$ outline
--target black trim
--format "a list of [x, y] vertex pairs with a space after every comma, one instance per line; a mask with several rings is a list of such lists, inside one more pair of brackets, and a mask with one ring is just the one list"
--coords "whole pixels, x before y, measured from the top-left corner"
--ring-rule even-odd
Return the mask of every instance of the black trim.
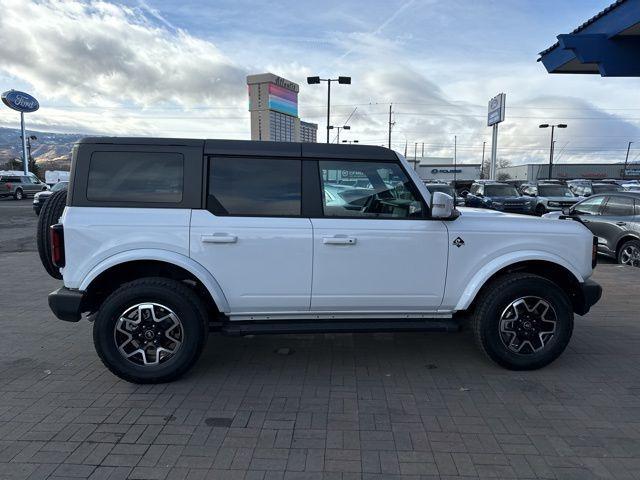
[[332, 333], [401, 332], [417, 331], [422, 332], [454, 332], [460, 330], [461, 320], [453, 318], [449, 319], [435, 318], [431, 319], [336, 319], [329, 320], [319, 319], [308, 320], [252, 321], [232, 321], [212, 322], [210, 326], [211, 331], [216, 331], [226, 335], [238, 336], [252, 334]]
[[77, 290], [72, 290], [65, 287], [62, 287], [48, 294], [48, 302], [51, 309], [58, 319], [71, 322], [78, 322], [81, 318], [81, 311], [83, 299], [83, 293]]
[[323, 217], [322, 194], [322, 189], [318, 161], [302, 161], [302, 207], [301, 212], [303, 217], [308, 218], [318, 218]]
[[574, 311], [579, 315], [584, 315], [589, 312], [590, 308], [600, 300], [602, 293], [602, 287], [593, 280], [589, 279], [580, 285], [580, 291], [578, 297], [574, 302]]

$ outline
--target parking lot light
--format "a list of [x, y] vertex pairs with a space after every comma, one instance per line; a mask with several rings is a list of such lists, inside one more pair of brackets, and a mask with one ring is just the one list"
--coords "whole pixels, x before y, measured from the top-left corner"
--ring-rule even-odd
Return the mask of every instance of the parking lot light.
[[327, 79], [323, 79], [318, 76], [311, 76], [307, 78], [307, 84], [319, 84], [322, 82], [327, 82], [328, 89], [327, 102], [327, 112], [326, 135], [326, 143], [330, 143], [330, 131], [332, 128], [330, 124], [330, 90], [331, 82], [337, 82], [340, 84], [344, 84], [351, 85], [351, 77], [345, 76], [340, 76], [337, 78], [332, 79], [328, 78]]
[[550, 147], [549, 164], [548, 179], [551, 180], [552, 178], [553, 161], [555, 140], [554, 142], [554, 134], [555, 128], [567, 128], [567, 124], [558, 124], [554, 125], [546, 124], [540, 124], [538, 128], [547, 128], [551, 127], [551, 136]]

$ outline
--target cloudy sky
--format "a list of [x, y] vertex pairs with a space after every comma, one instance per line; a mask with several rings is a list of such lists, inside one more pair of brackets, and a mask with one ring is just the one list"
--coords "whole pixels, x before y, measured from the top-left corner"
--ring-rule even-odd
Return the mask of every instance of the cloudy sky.
[[[261, 2], [246, 0], [138, 0], [93, 2], [77, 0], [0, 0], [0, 89], [18, 88], [34, 94], [41, 102], [41, 110], [28, 116], [28, 127], [46, 131], [120, 135], [144, 135], [207, 138], [250, 138], [245, 75], [270, 71], [300, 84], [300, 114], [303, 119], [319, 123], [320, 139], [324, 128], [326, 88], [304, 84], [307, 75], [351, 75], [353, 85], [332, 88], [332, 123], [338, 125], [350, 118], [351, 133], [341, 136], [372, 144], [385, 144], [389, 102], [394, 104], [393, 148], [403, 151], [406, 141], [411, 156], [415, 142], [430, 156], [451, 156], [456, 135], [460, 162], [480, 162], [484, 140], [489, 151], [491, 132], [486, 125], [486, 101], [499, 92], [507, 93], [507, 119], [500, 127], [499, 156], [517, 163], [546, 161], [550, 131], [537, 128], [539, 123], [566, 122], [570, 128], [560, 131], [556, 145], [557, 161], [623, 161], [628, 141], [638, 142], [630, 158], [640, 154], [640, 80], [547, 74], [536, 55], [552, 43], [558, 33], [566, 33], [608, 5], [608, 0], [437, 0], [305, 1]], [[0, 111], [0, 126], [17, 127], [17, 114], [3, 107]]]

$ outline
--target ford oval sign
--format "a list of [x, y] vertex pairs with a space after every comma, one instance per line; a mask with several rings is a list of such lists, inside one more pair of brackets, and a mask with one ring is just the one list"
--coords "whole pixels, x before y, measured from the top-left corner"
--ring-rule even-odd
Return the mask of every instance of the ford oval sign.
[[39, 102], [32, 96], [24, 92], [13, 90], [4, 92], [1, 97], [3, 103], [10, 108], [25, 113], [34, 112], [39, 109]]

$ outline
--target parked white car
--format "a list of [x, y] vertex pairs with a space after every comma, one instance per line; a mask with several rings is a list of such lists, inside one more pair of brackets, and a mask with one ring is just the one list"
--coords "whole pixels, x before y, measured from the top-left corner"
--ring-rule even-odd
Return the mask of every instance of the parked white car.
[[[65, 285], [49, 295], [49, 304], [58, 318], [77, 322], [84, 313], [94, 322], [94, 342], [100, 358], [112, 372], [130, 381], [145, 383], [169, 381], [183, 374], [198, 359], [209, 331], [232, 335], [303, 332], [456, 331], [468, 321], [482, 350], [497, 363], [509, 369], [537, 369], [553, 361], [564, 351], [572, 334], [574, 314], [584, 315], [600, 297], [602, 288], [590, 279], [595, 262], [592, 234], [579, 222], [553, 221], [498, 212], [454, 207], [452, 197], [440, 192], [432, 195], [403, 157], [390, 150], [374, 146], [208, 140], [117, 138], [86, 138], [76, 148], [66, 208], [62, 191], [46, 203], [41, 218], [57, 218], [55, 208], [62, 214], [46, 247], [52, 258], [44, 263], [53, 276], [62, 276]], [[332, 197], [342, 185], [355, 184], [367, 185], [351, 196]]]

